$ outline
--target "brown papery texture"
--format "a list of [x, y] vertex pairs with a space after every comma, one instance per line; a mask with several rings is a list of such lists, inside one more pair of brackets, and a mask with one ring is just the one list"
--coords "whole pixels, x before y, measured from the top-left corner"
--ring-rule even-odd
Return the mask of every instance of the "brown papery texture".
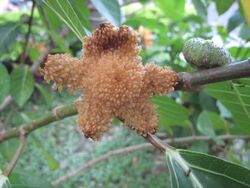
[[45, 80], [50, 81], [54, 81], [56, 88], [61, 89], [66, 88], [72, 91], [80, 90], [84, 93], [77, 102], [78, 118], [78, 124], [86, 136], [96, 140], [100, 138], [102, 134], [110, 128], [112, 118], [117, 117], [123, 120], [125, 125], [145, 136], [149, 133], [155, 133], [157, 128], [157, 123], [158, 117], [155, 112], [155, 107], [150, 101], [151, 96], [155, 94], [159, 95], [171, 92], [178, 81], [177, 74], [168, 68], [161, 68], [153, 64], [142, 65], [139, 53], [140, 49], [138, 46], [139, 41], [137, 33], [126, 26], [117, 29], [110, 24], [101, 24], [100, 28], [96, 29], [90, 37], [85, 37], [83, 44], [84, 55], [80, 58], [74, 58], [67, 55], [50, 55], [47, 60], [44, 67], [43, 72]]

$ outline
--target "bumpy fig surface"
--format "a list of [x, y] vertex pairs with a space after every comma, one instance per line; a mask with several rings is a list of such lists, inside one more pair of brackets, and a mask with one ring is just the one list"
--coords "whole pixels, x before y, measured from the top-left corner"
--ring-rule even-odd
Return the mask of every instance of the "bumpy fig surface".
[[200, 69], [206, 69], [225, 65], [231, 63], [232, 61], [231, 57], [229, 53], [226, 49], [215, 44], [213, 41], [209, 40], [205, 40], [201, 38], [192, 38], [186, 42], [183, 48], [183, 53], [185, 58], [187, 62], [196, 67]]

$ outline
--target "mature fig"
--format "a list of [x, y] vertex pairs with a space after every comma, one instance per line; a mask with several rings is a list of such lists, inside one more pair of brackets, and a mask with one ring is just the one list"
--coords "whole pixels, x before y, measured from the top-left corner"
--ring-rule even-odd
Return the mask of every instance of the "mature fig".
[[78, 124], [86, 136], [96, 140], [100, 138], [104, 132], [108, 131], [111, 126], [111, 122], [112, 118], [117, 117], [126, 125], [140, 134], [146, 137], [148, 133], [154, 134], [157, 129], [157, 124], [158, 116], [155, 112], [156, 108], [150, 100], [153, 95], [161, 95], [174, 91], [174, 86], [178, 83], [179, 78], [176, 72], [166, 67], [162, 68], [154, 64], [148, 64], [144, 66], [141, 61], [138, 34], [127, 26], [117, 28], [108, 23], [102, 25], [92, 33], [92, 36], [85, 37], [83, 46], [84, 50], [84, 55], [80, 58], [74, 58], [67, 54], [63, 54], [49, 55], [44, 65], [43, 72], [45, 80], [55, 82], [55, 88], [60, 90], [66, 88], [72, 91], [79, 91], [84, 93], [76, 103], [78, 114]]
[[185, 58], [187, 62], [196, 67], [199, 69], [206, 69], [225, 65], [231, 63], [232, 61], [231, 57], [229, 53], [226, 49], [215, 44], [213, 41], [209, 40], [205, 40], [201, 38], [192, 38], [186, 42], [183, 48], [183, 53]]

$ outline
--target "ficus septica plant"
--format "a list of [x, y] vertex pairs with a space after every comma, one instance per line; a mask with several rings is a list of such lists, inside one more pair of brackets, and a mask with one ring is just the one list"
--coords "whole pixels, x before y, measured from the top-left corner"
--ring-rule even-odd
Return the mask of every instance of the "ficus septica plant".
[[[236, 1], [204, 0], [189, 1], [181, 0], [176, 1], [168, 0], [145, 1], [109, 0], [30, 0], [31, 10], [30, 16], [22, 16], [20, 20], [4, 24], [4, 19], [0, 19], [0, 33], [4, 36], [0, 40], [1, 61], [7, 59], [9, 68], [4, 63], [0, 65], [0, 124], [5, 126], [0, 131], [0, 159], [6, 158], [4, 164], [0, 163], [0, 187], [32, 187], [31, 182], [23, 186], [21, 177], [15, 174], [22, 166], [21, 171], [39, 167], [39, 174], [47, 173], [47, 169], [38, 165], [41, 151], [48, 168], [52, 171], [49, 186], [41, 185], [44, 187], [57, 186], [65, 182], [64, 187], [71, 183], [66, 181], [80, 173], [84, 176], [71, 184], [79, 186], [106, 187], [111, 184], [120, 187], [139, 187], [128, 182], [130, 177], [142, 187], [200, 188], [221, 187], [243, 188], [250, 187], [250, 170], [244, 167], [205, 153], [211, 154], [242, 164], [249, 162], [248, 149], [250, 130], [248, 126], [250, 110], [249, 85], [250, 67], [249, 50], [243, 42], [241, 46], [230, 47], [232, 40], [228, 33], [239, 25], [241, 38], [245, 37], [246, 45], [249, 38], [247, 25], [249, 21], [247, 10], [247, 0]], [[210, 5], [215, 5], [218, 13], [222, 14], [231, 6], [237, 9], [228, 22], [228, 28], [209, 25], [207, 12]], [[72, 127], [65, 124], [75, 124], [75, 120], [67, 119], [57, 126], [49, 127], [40, 134], [30, 134], [35, 130], [76, 114], [78, 126]], [[143, 148], [153, 148], [157, 149], [156, 156], [153, 160], [146, 157], [153, 152], [128, 154]], [[226, 46], [219, 46], [212, 40], [215, 32]], [[24, 158], [19, 159], [28, 140], [32, 142], [31, 151], [25, 149]], [[104, 165], [87, 172], [81, 172], [108, 159]], [[241, 151], [228, 151], [244, 141]], [[14, 147], [16, 139], [8, 140], [19, 136], [19, 146]], [[164, 163], [164, 172], [150, 173], [161, 168]], [[114, 160], [109, 159], [118, 155], [126, 156]], [[101, 13], [101, 20], [91, 14]], [[51, 111], [44, 114], [40, 113], [45, 108]], [[131, 2], [136, 4], [131, 9], [127, 7]], [[141, 7], [137, 13], [136, 7], [139, 3]], [[67, 154], [67, 159], [57, 153]], [[68, 168], [72, 171], [62, 176]], [[163, 185], [157, 178], [164, 178]], [[50, 87], [60, 92], [51, 92]], [[124, 125], [125, 127], [114, 126], [114, 124]], [[146, 172], [138, 168], [147, 168]], [[54, 108], [58, 103], [64, 104]], [[31, 158], [37, 162], [30, 163]], [[48, 148], [54, 143], [55, 147]], [[138, 179], [133, 177], [138, 174]], [[80, 137], [75, 136], [79, 132]], [[150, 143], [138, 143], [145, 141]], [[203, 153], [193, 151], [198, 150]]]

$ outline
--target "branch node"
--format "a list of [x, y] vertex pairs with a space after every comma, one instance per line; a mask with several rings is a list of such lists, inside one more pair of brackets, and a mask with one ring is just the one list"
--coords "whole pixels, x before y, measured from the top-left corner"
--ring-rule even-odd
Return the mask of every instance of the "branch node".
[[21, 137], [26, 137], [28, 135], [28, 131], [23, 127], [21, 127], [19, 128], [20, 136]]
[[147, 141], [157, 148], [162, 152], [165, 152], [167, 147], [169, 146], [165, 144], [159, 139], [159, 138], [152, 134], [148, 133], [146, 137], [143, 136]]
[[63, 106], [59, 106], [55, 107], [52, 111], [52, 115], [55, 119], [56, 120], [60, 120], [61, 119], [59, 115], [58, 110]]
[[191, 81], [192, 76], [188, 73], [186, 72], [180, 72], [176, 75], [178, 75], [179, 81], [178, 83], [175, 87], [175, 89], [177, 89], [181, 88], [183, 90], [190, 90], [192, 88]]
[[6, 134], [6, 130], [2, 130], [1, 132], [0, 130], [0, 140], [2, 140], [2, 139], [5, 135]]

